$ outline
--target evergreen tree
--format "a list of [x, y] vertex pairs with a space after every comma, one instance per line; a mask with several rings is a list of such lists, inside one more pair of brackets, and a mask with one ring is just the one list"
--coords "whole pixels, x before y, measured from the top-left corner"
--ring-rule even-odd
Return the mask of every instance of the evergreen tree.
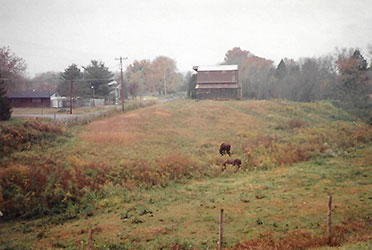
[[351, 56], [347, 57], [340, 57], [337, 62], [338, 69], [340, 73], [339, 79], [337, 87], [337, 93], [338, 104], [342, 107], [346, 109], [363, 118], [368, 119], [369, 114], [372, 107], [371, 100], [369, 96], [369, 91], [371, 87], [371, 82], [367, 75], [367, 63], [361, 54], [359, 50], [355, 50]]
[[60, 95], [64, 96], [68, 96], [70, 95], [71, 81], [72, 78], [73, 82], [73, 94], [74, 96], [78, 96], [82, 95], [83, 92], [84, 94], [84, 85], [81, 81], [77, 82], [76, 80], [80, 80], [82, 78], [82, 74], [80, 70], [76, 64], [71, 64], [73, 65], [68, 66], [60, 75], [61, 82], [58, 84], [57, 91]]
[[[12, 111], [11, 110], [11, 106], [9, 100], [6, 95], [5, 85], [5, 81], [0, 79], [0, 120], [6, 120], [10, 119]], [[1, 74], [0, 77], [1, 79]]]
[[287, 75], [287, 71], [288, 73], [287, 67], [283, 59], [282, 59], [278, 65], [277, 69], [276, 74], [277, 79], [281, 80]]
[[102, 98], [108, 98], [108, 97], [110, 90], [108, 83], [112, 81], [114, 76], [114, 74], [105, 66], [103, 62], [92, 60], [90, 65], [86, 66], [88, 67], [83, 67], [84, 69], [84, 78], [88, 84], [90, 89], [91, 87], [95, 89], [95, 95]]

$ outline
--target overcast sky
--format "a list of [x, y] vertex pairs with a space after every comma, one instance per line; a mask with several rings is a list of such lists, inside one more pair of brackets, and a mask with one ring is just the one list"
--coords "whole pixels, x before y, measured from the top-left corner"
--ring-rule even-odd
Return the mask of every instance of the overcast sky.
[[0, 0], [0, 46], [8, 46], [18, 56], [24, 58], [28, 66], [29, 75], [49, 71], [61, 71], [73, 63], [85, 66], [93, 59], [101, 60], [113, 71], [119, 70], [118, 63], [115, 58], [121, 56], [126, 57], [125, 66], [136, 60], [149, 59], [162, 55], [176, 60], [178, 69], [183, 72], [191, 70], [193, 65], [214, 65], [223, 61], [226, 51], [236, 46], [249, 51], [255, 55], [271, 59], [278, 63], [281, 58], [288, 57], [296, 60], [301, 57], [310, 57], [319, 56], [334, 51], [336, 47], [358, 47], [365, 51], [367, 44], [372, 44], [372, 0], [224, 0], [136, 0], [132, 1], [122, 0]]

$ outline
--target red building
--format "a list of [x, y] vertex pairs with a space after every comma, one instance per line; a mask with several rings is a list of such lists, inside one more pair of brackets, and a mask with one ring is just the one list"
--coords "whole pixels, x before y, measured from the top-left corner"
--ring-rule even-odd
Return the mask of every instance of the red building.
[[218, 66], [196, 66], [192, 68], [197, 72], [197, 81], [195, 89], [196, 91], [196, 99], [240, 99], [240, 87], [238, 81], [238, 65], [220, 65]]
[[43, 107], [48, 108], [46, 107], [51, 107], [51, 97], [54, 93], [55, 92], [45, 91], [40, 91], [30, 90], [32, 91], [28, 91], [18, 92], [8, 93], [8, 97], [11, 103], [12, 107], [18, 108], [19, 107], [27, 107], [38, 108]]

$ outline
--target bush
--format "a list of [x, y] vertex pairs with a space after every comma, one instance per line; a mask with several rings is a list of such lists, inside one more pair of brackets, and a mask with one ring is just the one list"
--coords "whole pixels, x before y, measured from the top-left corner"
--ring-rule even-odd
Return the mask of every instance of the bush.
[[104, 166], [96, 164], [83, 164], [71, 167], [59, 166], [47, 166], [49, 165], [35, 166], [12, 165], [7, 168], [0, 168], [0, 209], [3, 213], [6, 219], [18, 217], [25, 218], [32, 218], [50, 214], [59, 214], [70, 210], [72, 218], [75, 216], [73, 212], [69, 207], [93, 202], [89, 197], [95, 197], [94, 193], [100, 190], [107, 180], [106, 175], [109, 169]]
[[10, 154], [14, 151], [23, 151], [29, 149], [32, 145], [45, 143], [45, 141], [51, 140], [55, 139], [57, 135], [61, 135], [64, 130], [62, 126], [56, 124], [50, 123], [36, 119], [28, 120], [26, 122], [17, 124], [0, 124], [0, 151], [1, 155], [5, 155]]

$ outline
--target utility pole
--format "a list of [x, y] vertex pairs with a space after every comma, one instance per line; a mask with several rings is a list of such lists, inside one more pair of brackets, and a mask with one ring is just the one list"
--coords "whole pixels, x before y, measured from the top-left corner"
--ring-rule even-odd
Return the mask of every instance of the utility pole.
[[72, 114], [72, 109], [73, 103], [72, 99], [73, 87], [73, 76], [72, 74], [74, 73], [70, 72], [70, 114]]
[[95, 90], [94, 86], [91, 86], [91, 87], [93, 91], [93, 105], [92, 103], [93, 107], [97, 106], [95, 104]]
[[124, 111], [124, 90], [123, 75], [122, 62], [123, 58], [124, 60], [129, 58], [125, 57], [126, 58], [119, 57], [121, 58], [115, 58], [115, 60], [120, 60], [121, 77], [121, 97], [122, 111]]

